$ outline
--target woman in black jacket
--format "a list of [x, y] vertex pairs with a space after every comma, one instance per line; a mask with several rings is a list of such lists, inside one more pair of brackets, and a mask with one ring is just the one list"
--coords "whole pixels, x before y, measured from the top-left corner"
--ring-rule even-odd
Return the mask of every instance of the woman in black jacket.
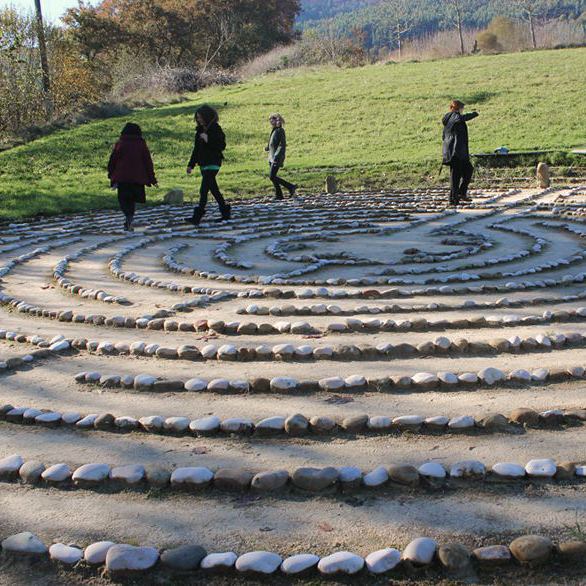
[[217, 113], [210, 105], [203, 105], [196, 110], [195, 117], [197, 124], [194, 147], [187, 169], [187, 174], [191, 174], [196, 164], [200, 167], [202, 178], [199, 204], [194, 208], [193, 216], [185, 221], [198, 225], [204, 215], [209, 192], [211, 191], [219, 206], [221, 217], [218, 221], [230, 220], [231, 206], [226, 203], [219, 189], [216, 178], [221, 166], [223, 158], [223, 152], [226, 147], [225, 136], [219, 124], [219, 118]]
[[292, 197], [295, 197], [296, 186], [286, 181], [278, 176], [278, 170], [284, 166], [286, 151], [286, 137], [284, 128], [285, 120], [279, 113], [270, 115], [269, 120], [272, 130], [269, 139], [268, 146], [264, 148], [269, 154], [270, 179], [274, 185], [275, 191], [275, 200], [283, 200], [282, 186], [287, 189]]
[[453, 100], [450, 106], [450, 112], [445, 115], [442, 120], [444, 126], [443, 133], [443, 164], [450, 166], [451, 176], [450, 205], [456, 206], [462, 201], [471, 201], [467, 196], [467, 190], [473, 174], [473, 167], [469, 159], [468, 131], [466, 122], [478, 116], [477, 112], [464, 114], [464, 103], [458, 100]]

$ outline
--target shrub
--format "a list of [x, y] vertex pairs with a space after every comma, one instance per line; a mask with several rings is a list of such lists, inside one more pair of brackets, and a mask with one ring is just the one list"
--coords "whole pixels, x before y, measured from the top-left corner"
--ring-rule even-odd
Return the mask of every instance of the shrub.
[[478, 48], [484, 53], [497, 53], [502, 51], [502, 46], [499, 41], [496, 35], [487, 30], [480, 33], [477, 38]]

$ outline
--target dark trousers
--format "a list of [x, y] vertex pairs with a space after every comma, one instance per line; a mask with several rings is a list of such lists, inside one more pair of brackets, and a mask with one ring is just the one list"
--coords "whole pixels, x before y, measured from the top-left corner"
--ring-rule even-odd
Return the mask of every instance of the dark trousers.
[[120, 208], [124, 215], [126, 220], [126, 224], [128, 227], [132, 223], [135, 212], [136, 202], [145, 202], [145, 189], [144, 185], [133, 183], [118, 183], [118, 197]]
[[453, 159], [450, 163], [451, 175], [451, 180], [450, 203], [455, 204], [459, 203], [461, 197], [466, 197], [468, 188], [473, 174], [473, 167], [469, 160], [470, 159]]
[[270, 179], [273, 184], [275, 189], [275, 193], [278, 198], [283, 196], [281, 185], [291, 192], [295, 189], [295, 185], [294, 185], [279, 177], [277, 175], [280, 168], [279, 165], [273, 163], [269, 163], [270, 169]]
[[200, 188], [200, 198], [198, 206], [194, 209], [194, 216], [198, 215], [202, 217], [205, 211], [208, 199], [208, 193], [211, 192], [219, 206], [220, 212], [225, 212], [227, 205], [220, 191], [216, 178], [218, 171], [216, 170], [201, 170], [202, 180]]

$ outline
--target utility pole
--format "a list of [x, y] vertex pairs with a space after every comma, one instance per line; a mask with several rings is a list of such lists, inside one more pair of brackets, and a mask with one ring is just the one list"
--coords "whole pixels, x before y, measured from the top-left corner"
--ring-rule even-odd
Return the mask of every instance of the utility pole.
[[49, 68], [47, 54], [46, 42], [44, 28], [41, 5], [41, 0], [35, 0], [37, 32], [42, 72], [42, 77], [43, 89], [45, 96], [47, 120], [51, 118], [52, 112], [52, 105]]

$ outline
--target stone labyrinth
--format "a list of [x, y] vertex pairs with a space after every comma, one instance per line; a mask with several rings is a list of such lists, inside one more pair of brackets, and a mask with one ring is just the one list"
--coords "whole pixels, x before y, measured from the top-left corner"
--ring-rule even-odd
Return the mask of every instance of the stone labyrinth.
[[586, 187], [569, 188], [473, 192], [473, 203], [456, 211], [446, 208], [447, 194], [439, 190], [323, 195], [277, 203], [262, 199], [235, 203], [232, 221], [216, 224], [214, 208], [199, 229], [182, 223], [187, 206], [146, 208], [137, 213], [135, 233], [121, 232], [121, 213], [110, 211], [6, 225], [0, 235], [0, 535], [4, 556], [27, 550], [57, 563], [117, 571], [157, 568], [156, 572], [178, 571], [295, 574], [314, 571], [327, 575], [413, 571], [416, 566], [428, 566], [427, 573], [474, 572], [497, 561], [513, 564], [584, 555], [583, 544], [569, 544], [568, 529], [586, 514], [586, 373]]

